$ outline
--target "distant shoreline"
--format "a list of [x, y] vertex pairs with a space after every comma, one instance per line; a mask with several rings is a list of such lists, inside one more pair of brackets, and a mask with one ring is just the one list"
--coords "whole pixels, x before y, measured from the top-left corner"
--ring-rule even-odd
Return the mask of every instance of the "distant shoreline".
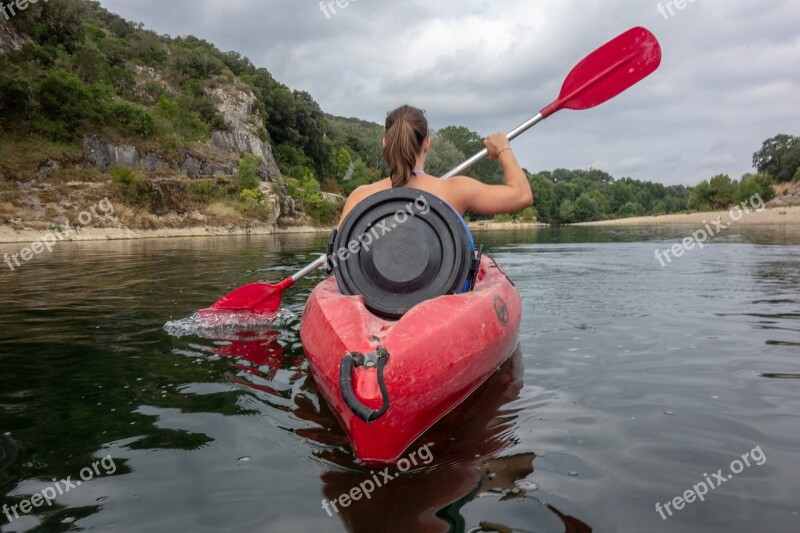
[[[635, 217], [630, 218], [573, 224], [574, 226], [589, 227], [599, 227], [614, 226], [618, 227], [683, 225], [701, 227], [714, 221], [720, 221], [725, 224], [740, 226], [757, 225], [777, 225], [800, 224], [800, 206], [791, 206], [787, 207], [773, 207], [742, 214], [739, 220], [732, 220], [730, 211], [725, 210], [684, 214], [673, 214], [657, 216]], [[733, 213], [734, 218], [739, 215], [734, 209]]]
[[468, 225], [470, 231], [488, 231], [503, 230], [526, 229], [549, 227], [549, 224], [534, 222], [523, 222], [515, 221], [501, 222], [489, 220], [477, 221], [469, 222]]
[[[153, 230], [137, 230], [117, 228], [100, 228], [84, 227], [77, 233], [73, 233], [64, 237], [64, 241], [136, 240], [141, 239], [165, 238], [215, 237], [258, 235], [311, 234], [330, 234], [333, 228], [306, 226], [279, 227], [264, 225], [248, 227], [206, 226], [184, 228], [164, 228]], [[726, 224], [741, 226], [756, 225], [785, 225], [796, 224], [800, 227], [800, 206], [766, 208], [760, 212], [754, 211], [743, 215], [739, 221], [731, 221], [730, 211], [718, 211], [629, 218], [573, 224], [580, 227], [625, 227], [648, 226], [692, 226], [701, 227], [714, 221], [720, 221]], [[497, 231], [545, 228], [549, 225], [536, 222], [499, 222], [489, 220], [472, 222], [468, 224], [471, 231]], [[43, 238], [51, 230], [38, 230], [30, 229], [19, 231], [7, 226], [0, 226], [0, 243], [17, 243], [30, 244]]]
[[[153, 230], [137, 230], [117, 228], [100, 228], [84, 227], [77, 233], [73, 233], [64, 237], [63, 242], [72, 241], [129, 240], [164, 238], [217, 237], [259, 235], [310, 234], [329, 234], [332, 229], [309, 226], [297, 226], [279, 227], [264, 225], [249, 227], [200, 226], [184, 228], [164, 228]], [[6, 226], [0, 226], [0, 243], [20, 243], [29, 245], [33, 242], [41, 240], [44, 235], [53, 232], [49, 230], [26, 230], [18, 231]]]

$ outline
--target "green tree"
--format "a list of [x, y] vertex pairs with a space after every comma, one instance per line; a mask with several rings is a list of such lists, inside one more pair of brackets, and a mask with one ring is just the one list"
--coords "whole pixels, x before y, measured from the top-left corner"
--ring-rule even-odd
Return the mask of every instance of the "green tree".
[[568, 199], [564, 199], [559, 206], [557, 222], [564, 223], [571, 223], [575, 221], [575, 209], [574, 205], [572, 201]]
[[295, 100], [295, 125], [300, 134], [300, 147], [306, 155], [312, 159], [318, 176], [325, 177], [332, 174], [331, 159], [332, 146], [326, 138], [326, 133], [328, 128], [326, 118], [317, 102], [306, 91], [295, 91], [293, 95]]
[[627, 218], [632, 217], [641, 216], [645, 214], [645, 209], [641, 204], [633, 202], [628, 202], [620, 207], [616, 214], [620, 218]]
[[598, 204], [590, 194], [583, 192], [575, 202], [573, 211], [574, 217], [574, 221], [579, 222], [586, 222], [596, 220], [600, 214], [600, 210]]
[[73, 69], [82, 80], [87, 83], [96, 83], [103, 79], [108, 67], [105, 55], [92, 43], [84, 43], [77, 46], [73, 58]]
[[790, 182], [800, 167], [800, 137], [784, 134], [780, 134], [764, 141], [760, 150], [753, 154], [753, 165], [760, 172], [766, 172], [772, 175], [777, 182]]
[[688, 201], [688, 208], [697, 211], [707, 211], [712, 208], [710, 187], [708, 181], [703, 181], [695, 187], [690, 194]]
[[735, 186], [728, 175], [724, 174], [719, 174], [710, 179], [709, 186], [709, 200], [712, 208], [721, 209], [727, 208], [734, 202]]
[[756, 195], [759, 195], [764, 202], [767, 202], [774, 198], [775, 194], [773, 186], [774, 181], [772, 176], [764, 171], [756, 174], [745, 174], [736, 189], [735, 201], [740, 203], [749, 200]]
[[459, 150], [450, 140], [438, 134], [433, 135], [431, 148], [426, 160], [426, 171], [433, 176], [440, 176], [451, 170], [465, 159], [464, 153]]
[[254, 156], [246, 154], [241, 157], [237, 170], [236, 177], [240, 190], [259, 190], [261, 181], [256, 172], [260, 159]]
[[346, 174], [351, 164], [351, 157], [347, 149], [342, 147], [332, 153], [334, 160], [333, 165], [335, 169], [337, 179], [343, 178]]
[[593, 200], [597, 204], [598, 211], [593, 219], [607, 219], [612, 212], [610, 205], [611, 204], [609, 196], [599, 189], [593, 189], [583, 194], [585, 194]]
[[36, 103], [34, 95], [34, 89], [30, 80], [19, 66], [13, 65], [0, 74], [0, 122], [11, 122], [20, 120], [30, 115], [33, 111]]
[[37, 98], [40, 108], [48, 119], [54, 121], [52, 130], [54, 136], [64, 138], [72, 138], [84, 124], [98, 124], [103, 122], [109, 115], [111, 100], [108, 88], [100, 85], [87, 85], [70, 73], [64, 71], [56, 70], [48, 73], [41, 82], [37, 90]]
[[29, 3], [27, 9], [18, 12], [16, 16], [11, 18], [10, 22], [15, 25], [24, 33], [30, 36], [40, 44], [46, 44], [54, 46], [61, 46], [69, 53], [73, 52], [78, 44], [83, 41], [86, 29], [83, 23], [88, 16], [90, 3], [81, 0], [61, 0], [57, 2], [49, 2]]
[[553, 223], [558, 217], [558, 211], [559, 205], [557, 201], [553, 183], [541, 173], [530, 178], [531, 186], [534, 198], [534, 206], [540, 220], [546, 223]]
[[611, 187], [611, 211], [618, 213], [621, 207], [633, 201], [633, 193], [630, 184], [624, 181], [616, 181]]
[[[464, 155], [464, 158], [471, 156], [484, 148], [483, 139], [480, 134], [462, 126], [448, 126], [438, 131], [437, 135], [450, 142]], [[503, 183], [503, 177], [500, 165], [494, 161], [485, 160], [472, 167], [468, 174], [486, 183], [493, 184], [499, 184]]]

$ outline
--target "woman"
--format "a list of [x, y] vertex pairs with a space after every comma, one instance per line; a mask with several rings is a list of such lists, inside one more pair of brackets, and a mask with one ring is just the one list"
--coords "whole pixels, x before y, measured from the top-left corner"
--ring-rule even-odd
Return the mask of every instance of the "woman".
[[383, 190], [399, 187], [418, 189], [434, 194], [448, 203], [462, 216], [468, 211], [485, 215], [517, 212], [531, 205], [533, 198], [529, 182], [512, 152], [507, 136], [502, 133], [495, 133], [484, 140], [489, 159], [499, 159], [505, 178], [505, 185], [489, 185], [465, 176], [458, 176], [444, 181], [423, 172], [426, 158], [431, 146], [427, 120], [423, 112], [416, 108], [405, 105], [389, 113], [386, 120], [386, 132], [383, 142], [383, 152], [390, 171], [389, 177], [378, 182], [361, 186], [354, 190], [346, 201], [339, 225], [357, 204], [371, 195]]

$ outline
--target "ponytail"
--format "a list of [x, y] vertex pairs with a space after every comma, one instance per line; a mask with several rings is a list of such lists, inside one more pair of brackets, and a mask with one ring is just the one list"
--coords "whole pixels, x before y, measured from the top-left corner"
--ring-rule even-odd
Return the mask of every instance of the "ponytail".
[[385, 159], [389, 168], [391, 182], [393, 188], [403, 187], [407, 184], [414, 170], [418, 158], [422, 150], [423, 143], [428, 135], [428, 124], [423, 111], [410, 106], [405, 105], [387, 114], [385, 144], [383, 151]]

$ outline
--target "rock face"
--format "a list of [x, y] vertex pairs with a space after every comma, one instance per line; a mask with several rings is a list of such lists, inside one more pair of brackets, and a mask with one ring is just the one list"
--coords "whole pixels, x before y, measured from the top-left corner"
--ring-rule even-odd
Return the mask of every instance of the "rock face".
[[[231, 85], [227, 85], [207, 91], [207, 95], [214, 103], [218, 111], [223, 117], [228, 130], [212, 132], [209, 143], [180, 149], [177, 155], [169, 159], [155, 152], [142, 153], [134, 144], [115, 144], [94, 136], [84, 138], [84, 162], [102, 172], [107, 172], [114, 166], [136, 168], [159, 174], [147, 180], [150, 210], [157, 215], [164, 215], [174, 210], [174, 200], [179, 200], [185, 189], [179, 182], [168, 175], [202, 179], [234, 175], [243, 154], [249, 154], [261, 159], [256, 170], [262, 181], [261, 189], [265, 193], [263, 201], [271, 206], [272, 219], [266, 223], [274, 225], [279, 217], [300, 217], [293, 200], [286, 195], [280, 181], [276, 181], [281, 175], [269, 144], [261, 139], [259, 131], [262, 120], [256, 111], [256, 96], [250, 92]], [[157, 75], [147, 71], [148, 79]], [[143, 75], [143, 71], [137, 71], [137, 75]]]
[[21, 49], [29, 40], [28, 38], [16, 32], [14, 28], [0, 21], [0, 55], [3, 55], [9, 52]]
[[100, 171], [105, 172], [109, 170], [112, 166], [135, 167], [140, 166], [141, 158], [136, 147], [132, 145], [115, 145], [106, 142], [94, 136], [91, 136], [84, 139], [84, 152], [86, 161]]
[[273, 156], [271, 146], [259, 137], [259, 130], [262, 119], [255, 113], [256, 97], [252, 92], [242, 90], [232, 86], [223, 86], [206, 91], [215, 102], [217, 111], [224, 117], [229, 131], [214, 131], [211, 135], [211, 144], [219, 148], [230, 149], [260, 157], [262, 161], [257, 170], [263, 181], [272, 182], [281, 175]]
[[343, 206], [346, 201], [346, 198], [340, 195], [334, 193], [322, 192], [322, 196], [324, 201], [335, 204], [339, 206]]
[[195, 179], [233, 175], [242, 154], [250, 154], [261, 159], [256, 171], [263, 181], [270, 182], [282, 176], [273, 157], [270, 145], [259, 138], [257, 124], [261, 124], [261, 119], [254, 111], [256, 99], [253, 94], [231, 86], [225, 86], [209, 91], [208, 96], [214, 100], [218, 111], [224, 118], [229, 131], [213, 131], [209, 145], [195, 149], [182, 149], [177, 160], [170, 162], [155, 152], [140, 153], [136, 146], [129, 144], [116, 145], [91, 135], [84, 139], [84, 153], [86, 163], [105, 173], [113, 166], [136, 167], [152, 172], [159, 170], [171, 170], [177, 174]]

